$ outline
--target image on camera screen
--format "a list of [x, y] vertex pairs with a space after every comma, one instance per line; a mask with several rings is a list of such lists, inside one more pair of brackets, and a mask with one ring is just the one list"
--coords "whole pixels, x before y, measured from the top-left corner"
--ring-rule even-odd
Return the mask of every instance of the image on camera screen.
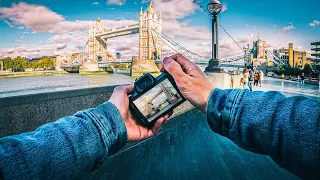
[[180, 95], [176, 90], [168, 79], [166, 79], [161, 82], [134, 101], [133, 102], [147, 120], [149, 122], [151, 122], [157, 118], [159, 114], [161, 114], [169, 109], [178, 103], [183, 100]]

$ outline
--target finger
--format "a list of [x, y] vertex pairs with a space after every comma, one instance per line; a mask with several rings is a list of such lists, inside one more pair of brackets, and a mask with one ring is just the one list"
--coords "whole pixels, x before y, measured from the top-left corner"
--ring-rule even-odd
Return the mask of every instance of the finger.
[[183, 67], [191, 65], [196, 65], [188, 59], [183, 56], [184, 55], [178, 54], [176, 54], [169, 57], [171, 58], [177, 62]]
[[163, 117], [165, 120], [165, 121], [171, 116], [169, 114], [165, 114]]
[[167, 72], [172, 75], [174, 79], [179, 78], [180, 78], [186, 75], [183, 71], [180, 65], [175, 61], [171, 58], [165, 58], [163, 61], [164, 67]]
[[165, 121], [165, 119], [166, 118], [162, 117], [158, 119], [154, 125], [151, 130], [152, 130], [154, 136], [155, 135], [156, 135]]
[[164, 65], [162, 65], [160, 69], [160, 72], [162, 72], [166, 69], [164, 69]]
[[134, 90], [134, 85], [132, 84], [130, 85], [125, 86], [126, 88], [126, 93], [129, 95], [133, 93], [135, 89]]

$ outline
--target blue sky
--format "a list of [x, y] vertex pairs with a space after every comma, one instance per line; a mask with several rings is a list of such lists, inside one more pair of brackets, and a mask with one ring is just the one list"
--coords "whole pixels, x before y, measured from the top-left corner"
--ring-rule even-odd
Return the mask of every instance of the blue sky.
[[[38, 56], [54, 54], [65, 52], [70, 53], [78, 51], [87, 39], [87, 30], [97, 17], [100, 17], [105, 25], [114, 27], [133, 23], [138, 20], [138, 15], [141, 6], [145, 11], [149, 4], [149, 0], [106, 0], [102, 1], [94, 0], [84, 0], [80, 1], [72, 0], [67, 1], [55, 0], [28, 0], [22, 1], [0, 0], [0, 29], [1, 33], [0, 56]], [[235, 39], [242, 46], [255, 40], [259, 32], [262, 39], [267, 41], [268, 47], [277, 48], [285, 46], [290, 42], [294, 43], [295, 49], [310, 51], [310, 42], [320, 39], [320, 15], [316, 7], [320, 7], [320, 1], [314, 0], [299, 1], [295, 0], [249, 0], [245, 1], [233, 0], [221, 0], [225, 10], [219, 16], [220, 22]], [[164, 19], [163, 30], [167, 35], [184, 46], [198, 53], [210, 54], [211, 21], [209, 16], [198, 8], [191, 0], [153, 0], [155, 11], [161, 11]], [[113, 53], [122, 50], [129, 55], [137, 55], [137, 36], [129, 36], [112, 40], [109, 51]], [[240, 50], [220, 28], [220, 57], [238, 53]], [[199, 2], [205, 7], [208, 1]]]

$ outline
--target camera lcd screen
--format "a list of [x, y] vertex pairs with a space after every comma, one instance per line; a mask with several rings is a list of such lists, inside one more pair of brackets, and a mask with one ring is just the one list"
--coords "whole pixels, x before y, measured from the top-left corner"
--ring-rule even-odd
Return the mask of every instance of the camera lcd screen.
[[133, 102], [135, 105], [147, 120], [148, 122], [152, 122], [154, 120], [160, 115], [183, 100], [183, 99], [168, 79], [166, 78], [154, 87], [145, 93], [135, 100]]

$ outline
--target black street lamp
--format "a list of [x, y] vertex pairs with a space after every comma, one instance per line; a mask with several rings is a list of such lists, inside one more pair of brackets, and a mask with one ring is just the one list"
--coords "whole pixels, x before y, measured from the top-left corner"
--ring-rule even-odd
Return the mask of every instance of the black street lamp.
[[218, 53], [218, 19], [217, 15], [221, 12], [222, 8], [222, 7], [221, 3], [217, 0], [212, 0], [208, 3], [207, 7], [208, 11], [212, 16], [212, 57], [209, 61], [209, 65], [206, 67], [205, 71], [208, 72], [223, 72], [223, 68], [222, 70], [219, 66]]
[[248, 45], [249, 46], [248, 44], [247, 46], [243, 47], [243, 49], [245, 53], [244, 52], [244, 57], [245, 69], [249, 63], [250, 56], [249, 58], [247, 54], [247, 53], [249, 49]]

